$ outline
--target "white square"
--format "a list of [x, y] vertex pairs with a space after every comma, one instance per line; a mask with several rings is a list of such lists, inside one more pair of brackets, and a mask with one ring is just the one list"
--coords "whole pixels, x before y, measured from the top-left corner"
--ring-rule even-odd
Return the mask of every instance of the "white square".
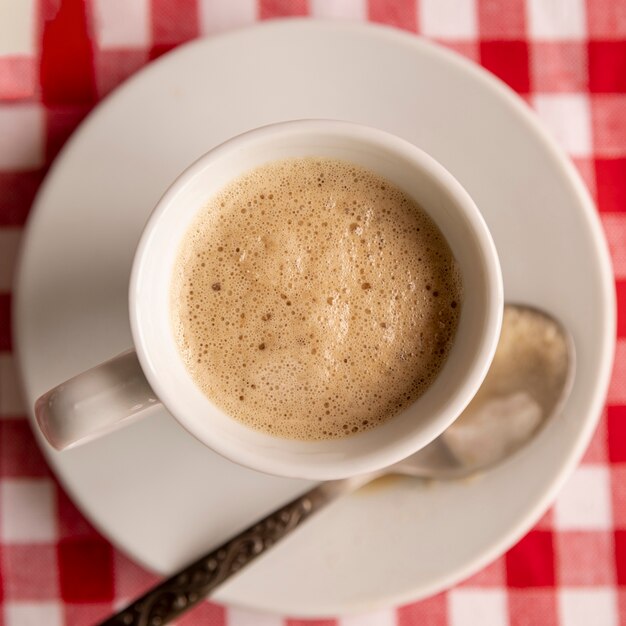
[[4, 352], [0, 352], [0, 418], [5, 417], [16, 417], [24, 415], [26, 411], [22, 393], [21, 383], [18, 377], [14, 359], [10, 353]]
[[284, 621], [280, 616], [271, 614], [261, 613], [233, 607], [229, 607], [226, 612], [226, 622], [227, 626], [283, 626]]
[[150, 0], [95, 0], [94, 5], [97, 40], [101, 49], [132, 48], [146, 48], [151, 45]]
[[320, 18], [327, 18], [359, 20], [365, 20], [367, 17], [367, 4], [366, 0], [345, 0], [338, 2], [335, 0], [309, 0], [309, 9], [312, 16]]
[[0, 483], [0, 537], [4, 543], [23, 543], [28, 544], [35, 543], [54, 542], [57, 537], [57, 527], [55, 513], [55, 494], [53, 484], [49, 479], [3, 479]]
[[557, 141], [571, 157], [589, 157], [592, 153], [591, 122], [591, 115], [589, 97], [582, 94], [556, 94], [554, 95], [538, 95], [534, 97], [533, 102], [535, 109], [541, 120]]
[[253, 23], [257, 18], [257, 0], [239, 0], [236, 2], [220, 0], [199, 0], [200, 29], [203, 34], [207, 34], [225, 31]]
[[391, 609], [387, 609], [370, 613], [344, 617], [338, 619], [338, 626], [397, 626], [397, 616], [395, 611]]
[[4, 610], [4, 620], [5, 626], [62, 626], [64, 622], [61, 605], [56, 602], [12, 602], [8, 601], [5, 605]]
[[529, 35], [534, 38], [552, 40], [574, 39], [578, 40], [586, 38], [586, 23], [585, 0], [528, 0], [527, 4]]
[[599, 465], [582, 465], [576, 469], [565, 485], [556, 501], [554, 512], [554, 522], [555, 528], [565, 530], [607, 530], [611, 528], [611, 507], [609, 471], [607, 467]]
[[616, 596], [614, 590], [607, 588], [578, 588], [561, 590], [558, 595], [558, 600], [562, 626], [588, 626], [592, 624], [596, 626], [617, 626], [618, 609]]
[[419, 15], [418, 22], [421, 26], [422, 33], [426, 36], [445, 39], [475, 39], [478, 34], [475, 0], [419, 0]]
[[10, 291], [13, 280], [13, 274], [19, 243], [21, 239], [22, 229], [18, 228], [2, 227], [0, 230], [0, 291]]
[[0, 150], [0, 170], [18, 170], [29, 169], [40, 166], [43, 162], [44, 122], [43, 112], [40, 105], [28, 103], [26, 104], [8, 104], [0, 105], [0, 137], [2, 141], [2, 150]]
[[448, 595], [450, 626], [457, 626], [501, 626], [508, 626], [506, 595], [504, 591], [473, 588], [452, 589]]
[[35, 19], [36, 11], [35, 0], [0, 0], [0, 55], [25, 55], [30, 56], [35, 53]]

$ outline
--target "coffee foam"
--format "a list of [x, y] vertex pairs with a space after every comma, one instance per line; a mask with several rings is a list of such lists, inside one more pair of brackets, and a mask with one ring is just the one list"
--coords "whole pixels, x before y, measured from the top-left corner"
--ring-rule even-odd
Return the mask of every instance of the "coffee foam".
[[373, 173], [349, 163], [332, 159], [301, 158], [269, 163], [237, 179], [215, 196], [199, 213], [182, 242], [174, 271], [171, 290], [173, 327], [179, 351], [191, 376], [209, 399], [235, 419], [251, 427], [284, 438], [310, 440], [339, 438], [376, 427], [409, 405], [427, 389], [443, 365], [456, 332], [462, 299], [460, 273], [449, 247], [435, 224], [408, 195]]

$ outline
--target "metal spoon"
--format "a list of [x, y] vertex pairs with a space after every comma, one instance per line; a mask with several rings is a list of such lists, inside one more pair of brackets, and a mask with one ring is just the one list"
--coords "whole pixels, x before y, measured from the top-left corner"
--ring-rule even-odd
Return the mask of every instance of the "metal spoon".
[[383, 475], [396, 474], [438, 480], [461, 479], [485, 470], [505, 460], [530, 441], [549, 419], [560, 412], [569, 394], [575, 369], [573, 341], [562, 325], [546, 313], [528, 306], [506, 305], [501, 336], [491, 368], [479, 392], [456, 422], [429, 445], [401, 462], [374, 473], [323, 483], [275, 511], [152, 589], [117, 614], [103, 622], [101, 626], [161, 626], [185, 612], [204, 599], [223, 582], [246, 566], [315, 513], [337, 498], [350, 493]]

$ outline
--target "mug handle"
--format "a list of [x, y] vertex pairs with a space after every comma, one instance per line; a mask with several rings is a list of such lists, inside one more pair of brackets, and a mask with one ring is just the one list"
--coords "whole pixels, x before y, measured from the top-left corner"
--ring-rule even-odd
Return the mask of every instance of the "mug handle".
[[37, 422], [47, 441], [57, 450], [67, 449], [90, 441], [124, 426], [146, 415], [161, 404], [146, 379], [134, 350], [129, 350], [64, 382], [41, 396], [35, 403], [35, 414]]

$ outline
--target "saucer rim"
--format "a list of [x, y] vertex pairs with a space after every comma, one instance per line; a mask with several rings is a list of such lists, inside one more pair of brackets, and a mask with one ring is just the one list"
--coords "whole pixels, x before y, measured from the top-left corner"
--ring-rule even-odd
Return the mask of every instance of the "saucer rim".
[[[523, 121], [525, 126], [539, 141], [571, 186], [579, 200], [586, 229], [590, 232], [598, 263], [601, 267], [603, 301], [596, 304], [604, 310], [604, 332], [599, 341], [602, 345], [602, 357], [589, 403], [591, 408], [578, 434], [576, 445], [571, 447], [560, 464], [560, 470], [547, 483], [543, 493], [502, 539], [460, 568], [410, 592], [387, 593], [370, 603], [362, 603], [325, 612], [303, 610], [289, 613], [303, 617], [324, 617], [358, 613], [417, 601], [448, 588], [471, 575], [502, 554], [523, 536], [552, 503], [563, 484], [580, 461], [601, 416], [609, 385], [616, 342], [616, 305], [613, 274], [608, 248], [595, 206], [587, 189], [573, 163], [540, 124], [537, 118], [518, 95], [495, 76], [458, 54], [410, 33], [406, 33], [390, 27], [368, 23], [293, 18], [288, 20], [270, 20], [184, 44], [145, 67], [104, 99], [79, 127], [64, 147], [52, 166], [40, 188], [23, 232], [22, 244], [16, 266], [13, 311], [14, 354], [18, 371], [22, 373], [21, 336], [25, 332], [19, 315], [22, 305], [19, 285], [23, 282], [22, 261], [27, 253], [29, 232], [37, 221], [48, 187], [58, 168], [63, 167], [64, 155], [82, 135], [93, 120], [106, 113], [107, 107], [128, 86], [142, 80], [152, 72], [158, 72], [162, 63], [174, 63], [177, 55], [186, 53], [189, 48], [210, 45], [217, 39], [228, 38], [259, 29], [281, 31], [285, 28], [328, 28], [347, 31], [355, 30], [367, 32], [369, 36], [413, 48], [418, 54], [433, 55], [461, 69], [502, 99]], [[89, 521], [115, 545], [149, 570], [153, 569], [117, 538], [113, 539], [99, 525], [98, 521], [87, 515]], [[229, 605], [262, 612], [275, 612], [272, 608], [249, 604], [219, 593], [214, 598]], [[78, 496], [61, 481], [66, 490], [83, 511], [89, 510]], [[57, 465], [49, 449], [42, 445], [45, 456], [54, 469]], [[32, 407], [28, 406], [29, 418], [33, 420]], [[42, 443], [40, 432], [36, 431], [38, 442]]]

